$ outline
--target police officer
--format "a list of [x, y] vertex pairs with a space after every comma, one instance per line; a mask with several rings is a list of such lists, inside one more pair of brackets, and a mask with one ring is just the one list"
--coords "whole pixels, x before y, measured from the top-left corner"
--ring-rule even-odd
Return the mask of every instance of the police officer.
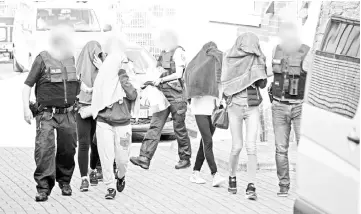
[[300, 137], [300, 126], [302, 111], [302, 106], [304, 95], [306, 78], [310, 56], [309, 51], [310, 47], [301, 43], [299, 36], [297, 24], [293, 21], [287, 21], [280, 25], [280, 32], [279, 36], [280, 40], [280, 44], [275, 47], [272, 58], [272, 71], [274, 78], [270, 90], [270, 97], [272, 101], [272, 111], [273, 125], [275, 137], [277, 174], [279, 179], [279, 184], [280, 190], [277, 194], [278, 196], [283, 197], [287, 196], [290, 184], [288, 155], [289, 139], [291, 128], [291, 124], [293, 124], [296, 136], [297, 144]]
[[154, 85], [158, 86], [170, 103], [170, 106], [165, 110], [153, 114], [149, 129], [146, 134], [142, 143], [139, 157], [131, 157], [130, 160], [133, 164], [137, 165], [145, 169], [149, 169], [150, 162], [155, 152], [160, 139], [162, 130], [170, 113], [172, 116], [174, 132], [178, 143], [178, 152], [180, 160], [175, 166], [176, 169], [186, 168], [190, 166], [191, 148], [190, 140], [188, 134], [185, 123], [185, 119], [187, 108], [183, 84], [181, 80], [186, 64], [184, 49], [178, 45], [177, 37], [174, 31], [170, 30], [165, 30], [160, 33], [160, 40], [164, 49], [161, 54], [158, 60], [158, 67], [162, 70], [162, 74], [160, 78], [154, 82]]
[[[23, 91], [24, 118], [30, 125], [33, 115], [29, 107], [29, 100], [31, 89], [35, 84], [35, 93], [38, 110], [36, 117], [36, 131], [35, 154], [36, 169], [34, 173], [34, 178], [37, 184], [37, 194], [35, 198], [36, 201], [46, 201], [57, 180], [63, 195], [68, 196], [72, 194], [70, 183], [75, 165], [74, 159], [76, 144], [76, 124], [74, 112], [74, 105], [76, 98], [78, 88], [78, 84], [76, 76], [75, 63], [72, 50], [71, 33], [71, 28], [64, 26], [60, 26], [50, 31], [50, 47], [49, 51], [43, 51], [36, 57], [25, 83]], [[57, 144], [55, 147], [55, 137], [54, 130], [56, 130], [56, 140]]]

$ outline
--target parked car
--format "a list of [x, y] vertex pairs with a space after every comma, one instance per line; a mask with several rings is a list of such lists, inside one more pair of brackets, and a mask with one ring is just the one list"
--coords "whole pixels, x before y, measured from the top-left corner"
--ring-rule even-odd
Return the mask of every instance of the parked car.
[[47, 40], [49, 29], [54, 26], [61, 24], [69, 24], [73, 26], [75, 30], [74, 39], [76, 47], [76, 53], [75, 57], [77, 57], [86, 43], [92, 40], [102, 42], [104, 38], [104, 32], [110, 31], [111, 29], [110, 25], [103, 25], [100, 19], [100, 10], [98, 11], [93, 4], [85, 2], [73, 1], [21, 1], [18, 6], [15, 16], [13, 33], [14, 49], [14, 58], [13, 63], [14, 71], [21, 72], [29, 70], [35, 57], [43, 50]]
[[298, 197], [294, 206], [294, 214], [314, 214], [321, 213], [338, 214], [342, 213], [355, 214], [360, 212], [360, 137], [360, 24], [359, 20], [348, 19], [340, 16], [332, 16], [326, 29], [320, 49], [316, 51], [312, 68], [307, 78], [305, 102], [302, 111], [301, 138], [298, 147], [297, 180], [297, 191]]
[[12, 37], [13, 29], [14, 17], [0, 17], [0, 54], [6, 54], [9, 59], [12, 59], [13, 57], [13, 35]]

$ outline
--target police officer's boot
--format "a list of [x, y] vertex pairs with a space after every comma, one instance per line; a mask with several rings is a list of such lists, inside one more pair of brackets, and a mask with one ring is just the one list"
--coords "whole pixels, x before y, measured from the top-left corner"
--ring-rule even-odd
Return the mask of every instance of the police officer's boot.
[[49, 200], [48, 199], [48, 195], [44, 192], [40, 192], [36, 194], [35, 199], [36, 202], [41, 202]]
[[133, 163], [135, 165], [139, 166], [144, 169], [149, 169], [150, 161], [150, 159], [146, 157], [142, 156], [138, 156], [140, 157], [131, 157], [130, 159], [131, 163]]
[[176, 164], [178, 165], [175, 165], [175, 169], [183, 169], [188, 167], [191, 166], [191, 163], [189, 159], [185, 160], [178, 160], [180, 161]]
[[71, 196], [72, 194], [72, 190], [69, 184], [65, 183], [63, 184], [59, 184], [59, 186], [61, 190], [63, 196]]

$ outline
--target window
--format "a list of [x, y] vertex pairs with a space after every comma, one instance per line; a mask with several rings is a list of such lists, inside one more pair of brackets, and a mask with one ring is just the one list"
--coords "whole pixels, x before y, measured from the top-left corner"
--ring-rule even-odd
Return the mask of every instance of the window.
[[310, 79], [308, 83], [308, 89], [307, 102], [316, 107], [332, 112], [349, 118], [353, 118], [356, 112], [359, 103], [360, 93], [360, 24], [358, 20], [354, 20], [338, 17], [332, 17], [324, 35], [320, 50], [317, 50], [315, 55]]
[[262, 2], [251, 1], [229, 0], [223, 0], [218, 3], [212, 3], [210, 7], [212, 11], [210, 15], [209, 21], [214, 22], [231, 24], [240, 25], [244, 25], [255, 26], [259, 27], [261, 22], [261, 18]]
[[7, 31], [6, 27], [0, 27], [0, 42], [6, 42], [7, 38]]
[[70, 9], [66, 8], [60, 9], [49, 9], [46, 8], [42, 9], [38, 9], [37, 14], [36, 29], [39, 31], [43, 31], [48, 30], [52, 27], [61, 24], [69, 25], [73, 26], [76, 32], [99, 32], [100, 30], [99, 24], [96, 16], [93, 10], [87, 9]]

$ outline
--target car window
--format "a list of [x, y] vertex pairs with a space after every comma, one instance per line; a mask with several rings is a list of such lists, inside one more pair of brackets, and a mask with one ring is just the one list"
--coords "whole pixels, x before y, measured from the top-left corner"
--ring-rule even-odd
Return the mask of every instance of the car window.
[[100, 27], [97, 18], [93, 10], [89, 9], [72, 9], [66, 8], [60, 9], [56, 8], [43, 8], [37, 10], [37, 18], [36, 25], [38, 31], [43, 31], [48, 30], [52, 27], [61, 24], [70, 25], [74, 28], [76, 32], [100, 32]]
[[312, 70], [308, 85], [308, 92], [306, 102], [312, 105], [349, 118], [353, 118], [356, 113], [360, 97], [360, 59], [359, 55], [360, 41], [360, 25], [358, 20], [349, 20], [345, 18], [335, 17], [331, 19], [325, 33], [320, 50], [317, 50], [314, 57]]
[[7, 37], [7, 32], [6, 27], [0, 27], [0, 40], [1, 42], [6, 41]]

